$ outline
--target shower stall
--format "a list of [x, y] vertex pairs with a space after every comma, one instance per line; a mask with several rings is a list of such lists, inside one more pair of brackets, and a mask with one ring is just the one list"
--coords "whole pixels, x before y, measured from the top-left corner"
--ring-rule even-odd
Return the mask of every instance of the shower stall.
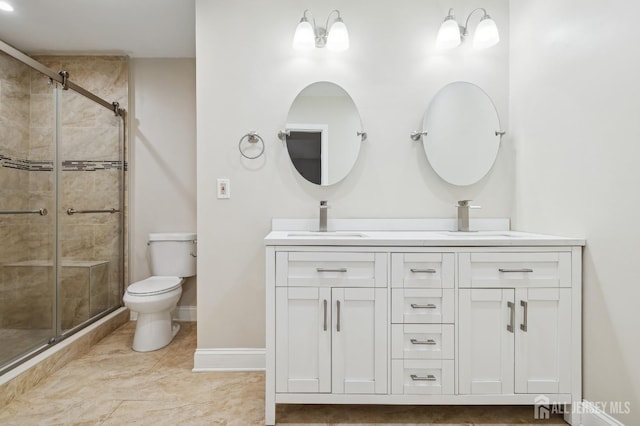
[[124, 159], [125, 113], [116, 102], [108, 102], [75, 83], [73, 74], [49, 68], [0, 41], [0, 374], [12, 368], [121, 306], [124, 283], [124, 217], [125, 163]]

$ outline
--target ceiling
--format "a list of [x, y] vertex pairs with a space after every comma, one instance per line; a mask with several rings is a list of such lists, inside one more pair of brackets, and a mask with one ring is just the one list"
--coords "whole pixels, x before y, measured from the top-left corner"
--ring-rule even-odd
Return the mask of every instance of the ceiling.
[[195, 0], [6, 0], [15, 8], [14, 12], [0, 11], [0, 39], [28, 54], [45, 53], [72, 54], [124, 54], [134, 57], [195, 57]]

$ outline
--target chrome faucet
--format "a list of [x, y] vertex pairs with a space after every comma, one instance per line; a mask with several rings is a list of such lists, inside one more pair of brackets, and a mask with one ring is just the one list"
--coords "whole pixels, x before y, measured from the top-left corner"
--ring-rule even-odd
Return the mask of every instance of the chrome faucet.
[[327, 230], [327, 211], [329, 208], [328, 204], [327, 206], [327, 201], [320, 201], [319, 220], [319, 231], [322, 232], [326, 232]]
[[478, 206], [473, 206], [469, 205], [470, 200], [459, 200], [457, 207], [457, 221], [458, 227], [457, 225], [457, 230], [463, 232], [469, 232], [469, 209], [473, 208], [474, 209], [478, 209], [482, 207]]

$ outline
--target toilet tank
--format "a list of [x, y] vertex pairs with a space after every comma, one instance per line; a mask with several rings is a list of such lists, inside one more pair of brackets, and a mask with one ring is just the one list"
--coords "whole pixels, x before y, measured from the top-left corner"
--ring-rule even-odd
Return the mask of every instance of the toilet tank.
[[196, 275], [196, 233], [150, 233], [148, 242], [150, 253], [152, 275], [157, 276], [166, 276], [189, 277]]

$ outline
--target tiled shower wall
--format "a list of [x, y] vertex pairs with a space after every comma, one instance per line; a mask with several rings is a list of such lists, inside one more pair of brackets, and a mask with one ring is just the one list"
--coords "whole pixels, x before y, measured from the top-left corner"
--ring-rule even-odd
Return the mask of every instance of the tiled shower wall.
[[[120, 303], [120, 279], [122, 272], [118, 255], [122, 244], [119, 228], [120, 214], [66, 214], [68, 208], [84, 210], [119, 208], [119, 175], [124, 164], [119, 159], [119, 143], [120, 121], [112, 112], [71, 91], [62, 91], [61, 95], [59, 157], [61, 162], [59, 212], [61, 223], [59, 233], [62, 262], [60, 298], [63, 329], [73, 327], [93, 314]], [[52, 167], [55, 153], [55, 96], [46, 78], [6, 57], [0, 64], [0, 115], [2, 132], [11, 132], [11, 136], [0, 134], [4, 168], [0, 166], [0, 183], [3, 196], [0, 207], [14, 209], [47, 207], [52, 213], [55, 208], [55, 177], [53, 171], [36, 171]], [[36, 324], [34, 312], [51, 311], [54, 287], [51, 279], [54, 237], [53, 215], [46, 216], [0, 217], [0, 230], [9, 229], [8, 244], [2, 244], [0, 255], [3, 264], [21, 262], [21, 267], [3, 266], [4, 274], [12, 275], [11, 283], [0, 283], [0, 301], [12, 290], [13, 313], [2, 308], [0, 327], [38, 328], [45, 324]], [[127, 108], [128, 88], [128, 61], [126, 57], [66, 56], [42, 56], [34, 58], [55, 71], [64, 70], [69, 72], [71, 80], [106, 100], [119, 102], [122, 108]], [[24, 287], [36, 287], [37, 300]], [[22, 167], [17, 170], [6, 166], [12, 161]], [[5, 92], [5, 86], [11, 87], [13, 91]], [[42, 275], [41, 279], [34, 279], [34, 275]]]

